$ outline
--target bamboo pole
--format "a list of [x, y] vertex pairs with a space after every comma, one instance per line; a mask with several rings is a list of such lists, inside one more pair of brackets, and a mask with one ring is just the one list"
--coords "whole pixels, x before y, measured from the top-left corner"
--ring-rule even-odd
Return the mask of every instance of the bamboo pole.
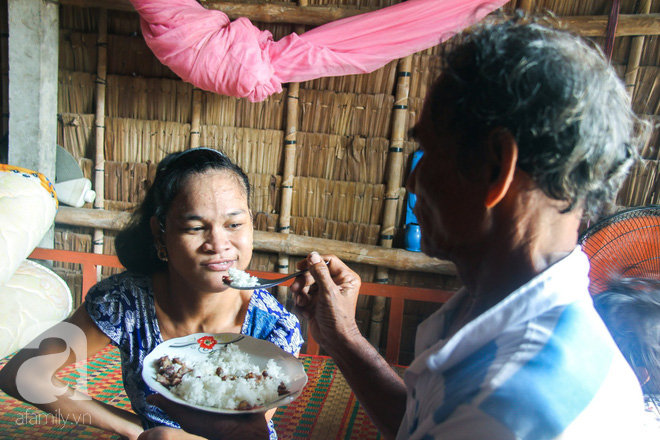
[[[407, 270], [456, 276], [456, 271], [453, 263], [432, 258], [418, 252], [410, 252], [403, 249], [389, 249], [374, 245], [368, 245], [320, 238], [254, 230], [254, 250], [269, 253], [283, 253], [296, 256], [305, 256], [315, 249], [322, 253], [333, 254], [344, 261], [385, 267], [396, 270]], [[116, 231], [120, 230], [128, 224], [131, 214], [127, 212], [85, 209], [60, 206], [55, 219], [56, 224], [85, 227], [100, 228]]]
[[[96, 193], [96, 197], [94, 203], [94, 209], [104, 210], [105, 192], [105, 155], [104, 151], [105, 139], [105, 110], [107, 62], [107, 9], [101, 8], [99, 11], [99, 25], [97, 45], [97, 60], [96, 97], [95, 120], [95, 168], [94, 185]], [[102, 254], [104, 249], [104, 233], [102, 228], [95, 228], [93, 234], [93, 253]], [[101, 267], [97, 267], [97, 278], [100, 279], [101, 273]]]
[[[642, 55], [645, 38], [644, 36], [637, 36], [632, 38], [628, 62], [624, 76], [624, 82], [629, 93], [632, 97], [637, 80], [638, 71]], [[651, 4], [651, 0], [641, 0], [638, 8], [638, 13], [643, 14], [647, 14], [650, 12]]]
[[[245, 17], [252, 21], [308, 25], [318, 26], [332, 21], [365, 13], [373, 9], [350, 9], [333, 6], [293, 6], [283, 3], [253, 4], [208, 0], [204, 2], [207, 8], [221, 11], [227, 14], [230, 19]], [[630, 14], [620, 15], [616, 35], [617, 37], [643, 35], [660, 35], [660, 14]], [[594, 37], [605, 37], [608, 16], [566, 16], [560, 18], [570, 29], [583, 36]], [[103, 8], [126, 11], [135, 11], [128, 0], [115, 0], [111, 2], [104, 0], [59, 0], [60, 4], [73, 6]]]
[[193, 90], [192, 101], [191, 129], [190, 134], [190, 149], [200, 147], [201, 119], [202, 93], [201, 89], [195, 87]]
[[[285, 234], [290, 234], [293, 185], [295, 170], [297, 139], [297, 135], [299, 124], [299, 83], [289, 83], [288, 88], [286, 114], [286, 132], [284, 138], [284, 162], [282, 183], [280, 189], [281, 197], [280, 202], [279, 225], [278, 231]], [[278, 271], [281, 273], [289, 273], [290, 258], [285, 252], [278, 255]], [[281, 304], [286, 305], [288, 293], [288, 288], [280, 285], [277, 289], [277, 296], [278, 300]], [[304, 27], [296, 25], [295, 32], [299, 34], [304, 32]], [[307, 7], [308, 1], [306, 0], [299, 0], [299, 7]]]
[[[391, 248], [393, 239], [400, 192], [403, 166], [403, 143], [405, 139], [406, 123], [408, 119], [408, 103], [410, 83], [410, 78], [412, 67], [412, 55], [399, 60], [397, 88], [393, 109], [391, 144], [388, 154], [387, 176], [383, 217], [380, 238], [380, 245], [385, 248]], [[369, 335], [370, 342], [377, 348], [379, 347], [383, 320], [385, 315], [386, 297], [375, 297], [373, 302], [371, 323]], [[388, 267], [378, 267], [375, 282], [385, 284], [389, 279]]]
[[534, 6], [534, 0], [519, 0], [517, 6], [517, 8], [522, 10], [526, 12], [531, 12]]

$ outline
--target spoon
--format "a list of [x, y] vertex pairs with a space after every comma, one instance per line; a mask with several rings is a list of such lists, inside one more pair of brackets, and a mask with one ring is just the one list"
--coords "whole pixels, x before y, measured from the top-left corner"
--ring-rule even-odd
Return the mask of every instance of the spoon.
[[223, 282], [233, 288], [239, 290], [252, 290], [256, 288], [269, 288], [275, 286], [300, 275], [307, 271], [307, 269], [305, 269], [280, 278], [274, 279], [268, 279], [264, 278], [252, 277], [251, 282], [247, 285], [240, 286], [231, 281], [231, 277], [227, 276], [223, 277]]
[[[280, 284], [286, 281], [296, 277], [308, 271], [308, 269], [304, 269], [283, 277], [275, 279], [262, 278], [251, 276], [251, 281], [249, 285], [245, 285], [241, 286], [236, 284], [232, 281], [230, 276], [223, 277], [223, 282], [233, 288], [239, 290], [252, 290], [256, 288], [269, 288]], [[325, 264], [328, 265], [330, 261], [325, 261]]]

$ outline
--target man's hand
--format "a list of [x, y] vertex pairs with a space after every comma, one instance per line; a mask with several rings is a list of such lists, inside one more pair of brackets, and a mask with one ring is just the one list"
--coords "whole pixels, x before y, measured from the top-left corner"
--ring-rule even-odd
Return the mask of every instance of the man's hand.
[[308, 255], [307, 259], [299, 264], [300, 270], [306, 267], [310, 270], [297, 278], [291, 287], [294, 297], [296, 306], [309, 321], [310, 330], [315, 340], [326, 349], [331, 348], [331, 344], [344, 338], [350, 338], [355, 335], [359, 335], [359, 330], [355, 321], [355, 310], [361, 281], [358, 275], [336, 257], [331, 255], [320, 256], [317, 252], [313, 252]]
[[[226, 415], [196, 410], [170, 401], [158, 394], [148, 396], [147, 401], [151, 404], [159, 407], [181, 426], [184, 431], [212, 440], [259, 440], [268, 439], [269, 435], [268, 426], [264, 414]], [[166, 440], [182, 437], [170, 436], [176, 433], [164, 428], [160, 427], [143, 432], [137, 440]], [[180, 435], [180, 430], [176, 430]]]

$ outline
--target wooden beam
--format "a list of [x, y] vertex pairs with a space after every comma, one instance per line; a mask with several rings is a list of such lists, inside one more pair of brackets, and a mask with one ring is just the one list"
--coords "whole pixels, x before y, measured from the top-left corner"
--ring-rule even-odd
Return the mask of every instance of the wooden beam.
[[225, 13], [229, 18], [234, 19], [240, 17], [250, 17], [251, 21], [271, 23], [287, 23], [311, 26], [318, 26], [333, 21], [357, 15], [374, 10], [379, 8], [368, 8], [352, 9], [335, 6], [297, 6], [292, 3], [279, 3], [275, 2], [265, 3], [241, 3], [213, 0], [208, 0], [203, 3], [207, 9], [219, 10]]
[[104, 8], [109, 10], [130, 11], [136, 12], [132, 5], [128, 0], [60, 0], [59, 3], [61, 5], [73, 6], [91, 8]]
[[[254, 230], [254, 250], [273, 253], [285, 253], [289, 255], [304, 256], [315, 249], [322, 253], [333, 254], [346, 262], [352, 262], [385, 267], [396, 270], [414, 271], [450, 275], [456, 275], [455, 266], [451, 262], [435, 259], [418, 252], [411, 252], [401, 249], [388, 249], [378, 246], [311, 237]], [[130, 219], [130, 214], [126, 212], [120, 212], [60, 206], [55, 219], [55, 223], [77, 226], [118, 230], [122, 229]]]
[[[251, 20], [272, 23], [281, 23], [317, 26], [336, 20], [361, 14], [373, 10], [364, 8], [360, 9], [353, 9], [331, 6], [296, 6], [291, 3], [241, 3], [212, 0], [206, 0], [204, 5], [209, 9], [219, 10], [227, 14], [230, 19], [245, 17]], [[655, 35], [660, 35], [660, 14], [620, 14], [616, 36]], [[604, 37], [608, 16], [566, 16], [558, 18], [572, 30], [580, 35], [590, 37]], [[112, 10], [135, 11], [128, 0], [59, 0], [60, 5], [103, 8]]]
[[[615, 37], [650, 35], [660, 35], [660, 14], [622, 15], [619, 18]], [[580, 35], [586, 37], [605, 37], [608, 19], [608, 16], [574, 16], [572, 17], [557, 17], [561, 22], [567, 25], [568, 28]]]
[[[629, 55], [625, 73], [624, 76], [624, 82], [631, 98], [634, 92], [637, 80], [639, 66], [641, 61], [645, 38], [644, 36], [637, 36], [632, 38], [631, 42]], [[643, 14], [647, 14], [650, 12], [651, 4], [651, 0], [642, 0], [638, 6], [638, 13]]]

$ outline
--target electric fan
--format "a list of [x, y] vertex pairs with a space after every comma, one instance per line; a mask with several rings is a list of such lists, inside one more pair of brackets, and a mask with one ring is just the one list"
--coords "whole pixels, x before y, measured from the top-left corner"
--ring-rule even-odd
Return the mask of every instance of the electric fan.
[[595, 295], [606, 290], [610, 281], [618, 278], [627, 277], [649, 278], [660, 279], [660, 205], [649, 205], [625, 210], [599, 221], [581, 234], [579, 242], [590, 260], [590, 294]]

